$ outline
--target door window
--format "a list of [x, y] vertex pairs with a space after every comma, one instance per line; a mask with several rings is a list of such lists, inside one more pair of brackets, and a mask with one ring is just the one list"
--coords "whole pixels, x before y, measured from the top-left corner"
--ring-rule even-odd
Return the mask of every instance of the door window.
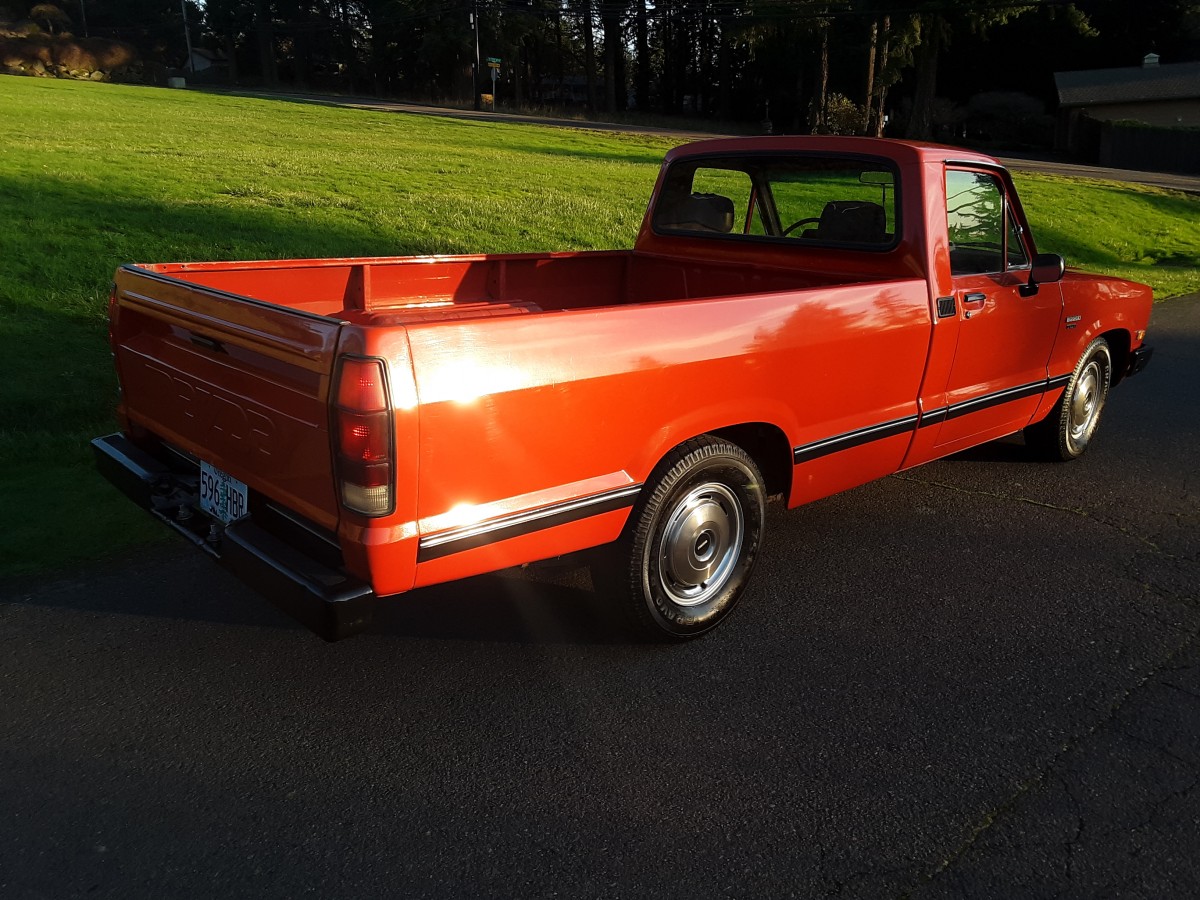
[[946, 172], [947, 222], [950, 245], [951, 270], [953, 275], [996, 274], [1028, 264], [1017, 223], [1009, 214], [1002, 184], [996, 176], [987, 173], [955, 170]]

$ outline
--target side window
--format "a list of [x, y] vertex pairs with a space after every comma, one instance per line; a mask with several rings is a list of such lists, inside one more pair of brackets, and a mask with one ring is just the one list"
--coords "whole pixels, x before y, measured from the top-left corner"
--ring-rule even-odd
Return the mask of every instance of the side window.
[[947, 215], [951, 268], [953, 275], [982, 274], [997, 274], [1009, 269], [1028, 265], [1018, 226], [1008, 215], [1002, 184], [997, 177], [986, 173], [950, 170], [946, 172]]
[[1009, 216], [1008, 236], [1006, 248], [1007, 264], [1008, 269], [1026, 267], [1030, 265], [1030, 261], [1025, 251], [1021, 238], [1021, 231], [1015, 219]]
[[947, 215], [952, 275], [986, 273], [998, 273], [1003, 271], [1003, 194], [996, 177], [984, 173], [949, 170], [946, 175]]

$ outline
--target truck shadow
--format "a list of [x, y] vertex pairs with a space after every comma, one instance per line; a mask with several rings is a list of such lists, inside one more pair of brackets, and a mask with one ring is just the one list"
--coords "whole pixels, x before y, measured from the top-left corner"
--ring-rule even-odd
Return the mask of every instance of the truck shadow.
[[[297, 622], [271, 604], [270, 599], [246, 587], [209, 558], [179, 540], [152, 547], [144, 547], [48, 577], [20, 576], [0, 580], [0, 616], [5, 606], [70, 611], [97, 620], [131, 617], [175, 623], [191, 632], [193, 626], [214, 625], [250, 632], [256, 629], [296, 633], [291, 638], [280, 635], [270, 640], [323, 643]], [[375, 616], [363, 637], [443, 641], [470, 641], [493, 644], [614, 645], [634, 643], [618, 620], [592, 590], [587, 569], [542, 566], [514, 569], [421, 589], [379, 601]]]
[[1000, 463], [1029, 463], [1037, 461], [1037, 456], [1025, 443], [1021, 434], [1014, 434], [945, 457], [946, 461]]
[[535, 567], [480, 576], [459, 582], [425, 588], [380, 601], [368, 634], [421, 639], [476, 641], [493, 643], [607, 645], [633, 643], [620, 621], [592, 589], [587, 569]]

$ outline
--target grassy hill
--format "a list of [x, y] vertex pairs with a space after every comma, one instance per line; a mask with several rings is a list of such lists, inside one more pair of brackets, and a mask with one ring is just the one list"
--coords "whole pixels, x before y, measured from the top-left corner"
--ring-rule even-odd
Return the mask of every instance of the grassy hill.
[[[633, 241], [662, 156], [673, 141], [661, 137], [453, 120], [147, 88], [0, 76], [0, 370], [0, 512], [5, 538], [0, 544], [0, 575], [85, 559], [150, 539], [161, 532], [93, 475], [87, 440], [111, 429], [115, 386], [105, 335], [105, 306], [112, 270], [123, 262], [517, 251], [626, 247]], [[1200, 198], [1148, 189], [1027, 175], [1017, 179], [1042, 250], [1063, 251], [1071, 264], [1147, 280], [1162, 297], [1200, 289]]]

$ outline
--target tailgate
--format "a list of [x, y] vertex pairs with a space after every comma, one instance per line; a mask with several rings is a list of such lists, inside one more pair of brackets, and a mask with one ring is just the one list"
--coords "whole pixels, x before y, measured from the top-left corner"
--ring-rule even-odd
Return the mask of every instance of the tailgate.
[[112, 341], [122, 392], [121, 410], [136, 437], [143, 429], [198, 460], [214, 465], [261, 494], [332, 530], [338, 520], [329, 431], [328, 396], [342, 321], [198, 285], [128, 265], [117, 272], [112, 319]]

